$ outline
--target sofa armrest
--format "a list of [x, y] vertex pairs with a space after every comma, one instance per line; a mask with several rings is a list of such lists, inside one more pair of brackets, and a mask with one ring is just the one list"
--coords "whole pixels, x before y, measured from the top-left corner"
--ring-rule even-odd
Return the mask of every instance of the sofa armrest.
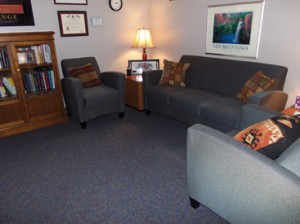
[[300, 180], [298, 176], [278, 164], [274, 161], [255, 151], [250, 149], [223, 133], [203, 125], [197, 124], [189, 128], [187, 134], [187, 172], [188, 192], [189, 196], [207, 207], [231, 223], [296, 223], [300, 221], [300, 205], [299, 201], [300, 195]]
[[152, 70], [150, 71], [144, 71], [142, 75], [143, 77], [143, 86], [146, 87], [153, 85], [158, 85], [160, 80], [162, 76], [162, 72], [164, 71], [160, 70]]
[[[66, 77], [62, 79], [61, 78], [62, 89], [65, 101], [66, 106], [68, 113], [77, 117], [82, 118], [84, 117], [83, 110], [84, 106], [83, 93], [82, 81], [80, 79], [72, 77]], [[82, 120], [79, 121], [83, 122]]]
[[280, 111], [284, 110], [288, 97], [288, 96], [285, 92], [278, 90], [267, 90], [269, 91], [265, 91], [258, 93], [255, 94], [249, 98], [249, 103], [257, 104], [274, 110]]
[[252, 104], [248, 103], [250, 104], [244, 104], [242, 108], [241, 116], [240, 121], [239, 130], [242, 130], [248, 127], [253, 124], [278, 115], [281, 114], [281, 113], [275, 110], [270, 109], [256, 104]]

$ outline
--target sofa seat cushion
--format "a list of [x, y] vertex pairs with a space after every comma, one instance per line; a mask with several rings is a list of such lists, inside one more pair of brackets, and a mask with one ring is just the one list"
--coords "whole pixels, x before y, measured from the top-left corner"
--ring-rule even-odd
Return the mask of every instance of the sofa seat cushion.
[[102, 85], [88, 88], [84, 88], [83, 91], [84, 102], [86, 107], [90, 107], [102, 105], [113, 102], [114, 100], [117, 101], [118, 101], [120, 97], [119, 95], [120, 95], [119, 91], [103, 84]]
[[170, 98], [170, 105], [176, 108], [180, 108], [193, 114], [200, 115], [201, 111], [201, 108], [203, 104], [210, 102], [210, 101], [220, 97], [220, 96], [204, 91], [193, 89], [187, 89], [187, 91], [178, 92], [171, 95]]
[[225, 125], [229, 127], [238, 128], [239, 126], [240, 117], [242, 109], [242, 107], [244, 103], [239, 100], [231, 98], [224, 97], [220, 97], [209, 101], [209, 102], [203, 105], [201, 113], [205, 121], [205, 119], [206, 119]]
[[178, 86], [166, 85], [157, 85], [155, 86], [149, 86], [149, 87], [145, 89], [147, 97], [159, 102], [169, 104], [169, 99], [171, 95], [179, 92], [186, 91], [187, 89], [183, 87]]

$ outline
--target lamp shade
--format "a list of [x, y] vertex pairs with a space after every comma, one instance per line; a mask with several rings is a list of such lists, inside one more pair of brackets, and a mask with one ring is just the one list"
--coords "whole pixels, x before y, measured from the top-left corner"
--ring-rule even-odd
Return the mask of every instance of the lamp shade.
[[141, 28], [143, 29], [138, 29], [136, 37], [132, 46], [132, 47], [137, 48], [155, 48], [155, 46], [152, 39], [151, 34], [149, 29]]

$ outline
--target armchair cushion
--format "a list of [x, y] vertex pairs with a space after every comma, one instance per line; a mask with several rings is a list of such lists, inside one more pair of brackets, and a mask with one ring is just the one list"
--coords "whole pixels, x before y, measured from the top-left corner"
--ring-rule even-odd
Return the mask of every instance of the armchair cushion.
[[165, 59], [164, 62], [164, 69], [162, 79], [160, 80], [160, 84], [168, 84], [176, 86], [185, 86], [185, 75], [187, 70], [190, 66], [190, 64], [188, 63], [181, 63], [177, 62], [169, 61]]
[[264, 74], [263, 71], [259, 71], [255, 74], [250, 78], [249, 78], [241, 89], [236, 98], [246, 103], [248, 103], [249, 99], [253, 94], [257, 93], [262, 92], [269, 89], [275, 84], [275, 80], [273, 80]]
[[272, 159], [276, 159], [295, 141], [299, 138], [300, 134], [300, 118], [296, 116], [280, 115], [275, 117], [268, 119], [252, 125], [236, 134], [234, 137], [234, 139], [263, 154]]
[[83, 89], [83, 95], [85, 106], [88, 107], [98, 106], [108, 104], [114, 102], [118, 102], [119, 98], [120, 98], [119, 93], [119, 91], [115, 89], [105, 85], [100, 85], [102, 86], [97, 86], [90, 88]]
[[101, 82], [96, 72], [91, 63], [86, 64], [86, 65], [78, 67], [73, 67], [69, 68], [69, 72], [71, 73], [73, 77], [79, 78], [82, 82], [84, 88], [86, 88], [96, 86], [101, 84]]

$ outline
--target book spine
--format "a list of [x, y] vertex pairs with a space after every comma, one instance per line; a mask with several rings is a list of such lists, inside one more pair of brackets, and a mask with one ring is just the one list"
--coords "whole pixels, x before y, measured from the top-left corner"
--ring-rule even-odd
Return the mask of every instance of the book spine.
[[55, 91], [56, 87], [55, 78], [53, 70], [50, 70], [51, 75], [53, 84], [53, 88]]
[[7, 93], [5, 89], [1, 79], [0, 80], [0, 92], [1, 98], [7, 97]]
[[16, 95], [16, 93], [10, 81], [5, 77], [3, 77], [2, 80], [3, 85], [4, 85], [9, 92], [10, 94], [10, 95], [14, 96], [12, 95]]
[[51, 91], [50, 84], [49, 75], [48, 77], [48, 72], [47, 71], [43, 71], [43, 74], [46, 84], [47, 91]]
[[22, 75], [22, 79], [25, 92], [25, 93], [29, 93], [29, 88], [27, 80], [26, 73], [23, 73]]
[[35, 83], [34, 78], [32, 73], [29, 73], [30, 84], [32, 89], [33, 90], [30, 92], [35, 93], [37, 92], [35, 85]]
[[16, 89], [14, 81], [12, 77], [9, 77], [7, 78], [12, 88], [14, 95], [16, 95]]
[[45, 88], [43, 79], [42, 72], [40, 71], [36, 73], [38, 74], [37, 75], [40, 87], [41, 92], [45, 92]]
[[37, 93], [41, 91], [40, 88], [38, 81], [37, 72], [34, 72], [32, 73], [33, 77], [34, 83], [36, 89], [35, 93], [36, 91]]
[[30, 74], [26, 73], [24, 74], [25, 76], [28, 88], [28, 93], [33, 93], [33, 89], [30, 78]]
[[6, 68], [10, 68], [10, 64], [8, 54], [7, 49], [4, 48], [3, 51], [3, 56], [5, 67]]

